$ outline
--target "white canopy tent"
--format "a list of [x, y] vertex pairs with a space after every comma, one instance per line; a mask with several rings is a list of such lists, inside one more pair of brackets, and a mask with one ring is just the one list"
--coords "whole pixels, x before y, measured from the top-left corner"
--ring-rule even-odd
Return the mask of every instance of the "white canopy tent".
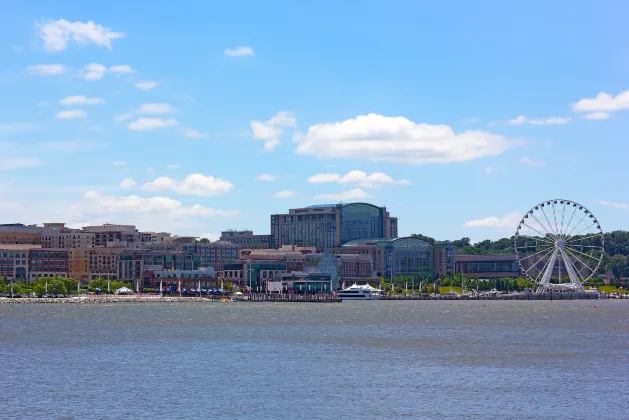
[[133, 294], [133, 290], [132, 290], [128, 288], [123, 286], [115, 291], [114, 293], [118, 295], [119, 294]]
[[382, 292], [382, 290], [380, 289], [375, 288], [368, 284], [362, 285], [353, 284], [353, 285], [346, 289], [344, 290], [363, 289], [368, 290], [373, 293], [376, 292]]

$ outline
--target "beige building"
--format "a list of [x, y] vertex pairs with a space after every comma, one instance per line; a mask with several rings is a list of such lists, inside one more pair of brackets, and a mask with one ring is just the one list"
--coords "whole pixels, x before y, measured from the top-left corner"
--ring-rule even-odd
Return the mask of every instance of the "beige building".
[[120, 256], [124, 249], [118, 248], [95, 247], [87, 250], [89, 257], [89, 281], [99, 278], [112, 279], [118, 279], [119, 275]]
[[43, 229], [42, 227], [34, 226], [26, 226], [19, 224], [13, 225], [0, 225], [0, 245], [7, 244], [14, 244], [41, 245], [41, 233]]

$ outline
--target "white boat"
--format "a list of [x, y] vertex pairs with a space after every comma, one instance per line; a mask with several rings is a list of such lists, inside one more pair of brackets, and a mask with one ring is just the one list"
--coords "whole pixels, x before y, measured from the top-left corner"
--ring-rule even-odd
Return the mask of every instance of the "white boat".
[[372, 293], [371, 288], [362, 285], [358, 285], [354, 284], [348, 288], [342, 290], [338, 292], [338, 296], [340, 297], [342, 301], [351, 300], [373, 300], [378, 298]]

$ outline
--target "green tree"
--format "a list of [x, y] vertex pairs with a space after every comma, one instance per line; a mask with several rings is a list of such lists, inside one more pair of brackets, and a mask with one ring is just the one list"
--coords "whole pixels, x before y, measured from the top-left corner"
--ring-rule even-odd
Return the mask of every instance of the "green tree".
[[617, 254], [609, 258], [606, 266], [606, 270], [612, 273], [618, 281], [622, 275], [627, 267], [627, 256], [619, 254]]
[[50, 279], [49, 278], [48, 287], [48, 292], [52, 294], [68, 294], [68, 290], [67, 289], [66, 284], [62, 279], [61, 277], [55, 277]]
[[207, 238], [200, 238], [202, 239], [198, 240], [198, 243], [202, 243], [205, 244], [210, 243], [210, 240]]

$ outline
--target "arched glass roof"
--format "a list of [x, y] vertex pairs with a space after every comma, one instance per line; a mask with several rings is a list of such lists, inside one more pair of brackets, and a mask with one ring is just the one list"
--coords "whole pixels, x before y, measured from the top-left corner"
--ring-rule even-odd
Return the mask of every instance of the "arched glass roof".
[[352, 212], [371, 211], [375, 211], [373, 210], [379, 211], [380, 207], [374, 205], [369, 203], [351, 203], [347, 204], [343, 204], [342, 208], [344, 212]]
[[374, 244], [382, 246], [389, 244], [393, 247], [400, 248], [432, 247], [433, 246], [429, 243], [419, 239], [411, 237], [401, 237], [403, 238], [388, 239], [384, 238], [372, 239], [361, 239], [350, 241], [341, 246], [357, 246], [367, 244]]

